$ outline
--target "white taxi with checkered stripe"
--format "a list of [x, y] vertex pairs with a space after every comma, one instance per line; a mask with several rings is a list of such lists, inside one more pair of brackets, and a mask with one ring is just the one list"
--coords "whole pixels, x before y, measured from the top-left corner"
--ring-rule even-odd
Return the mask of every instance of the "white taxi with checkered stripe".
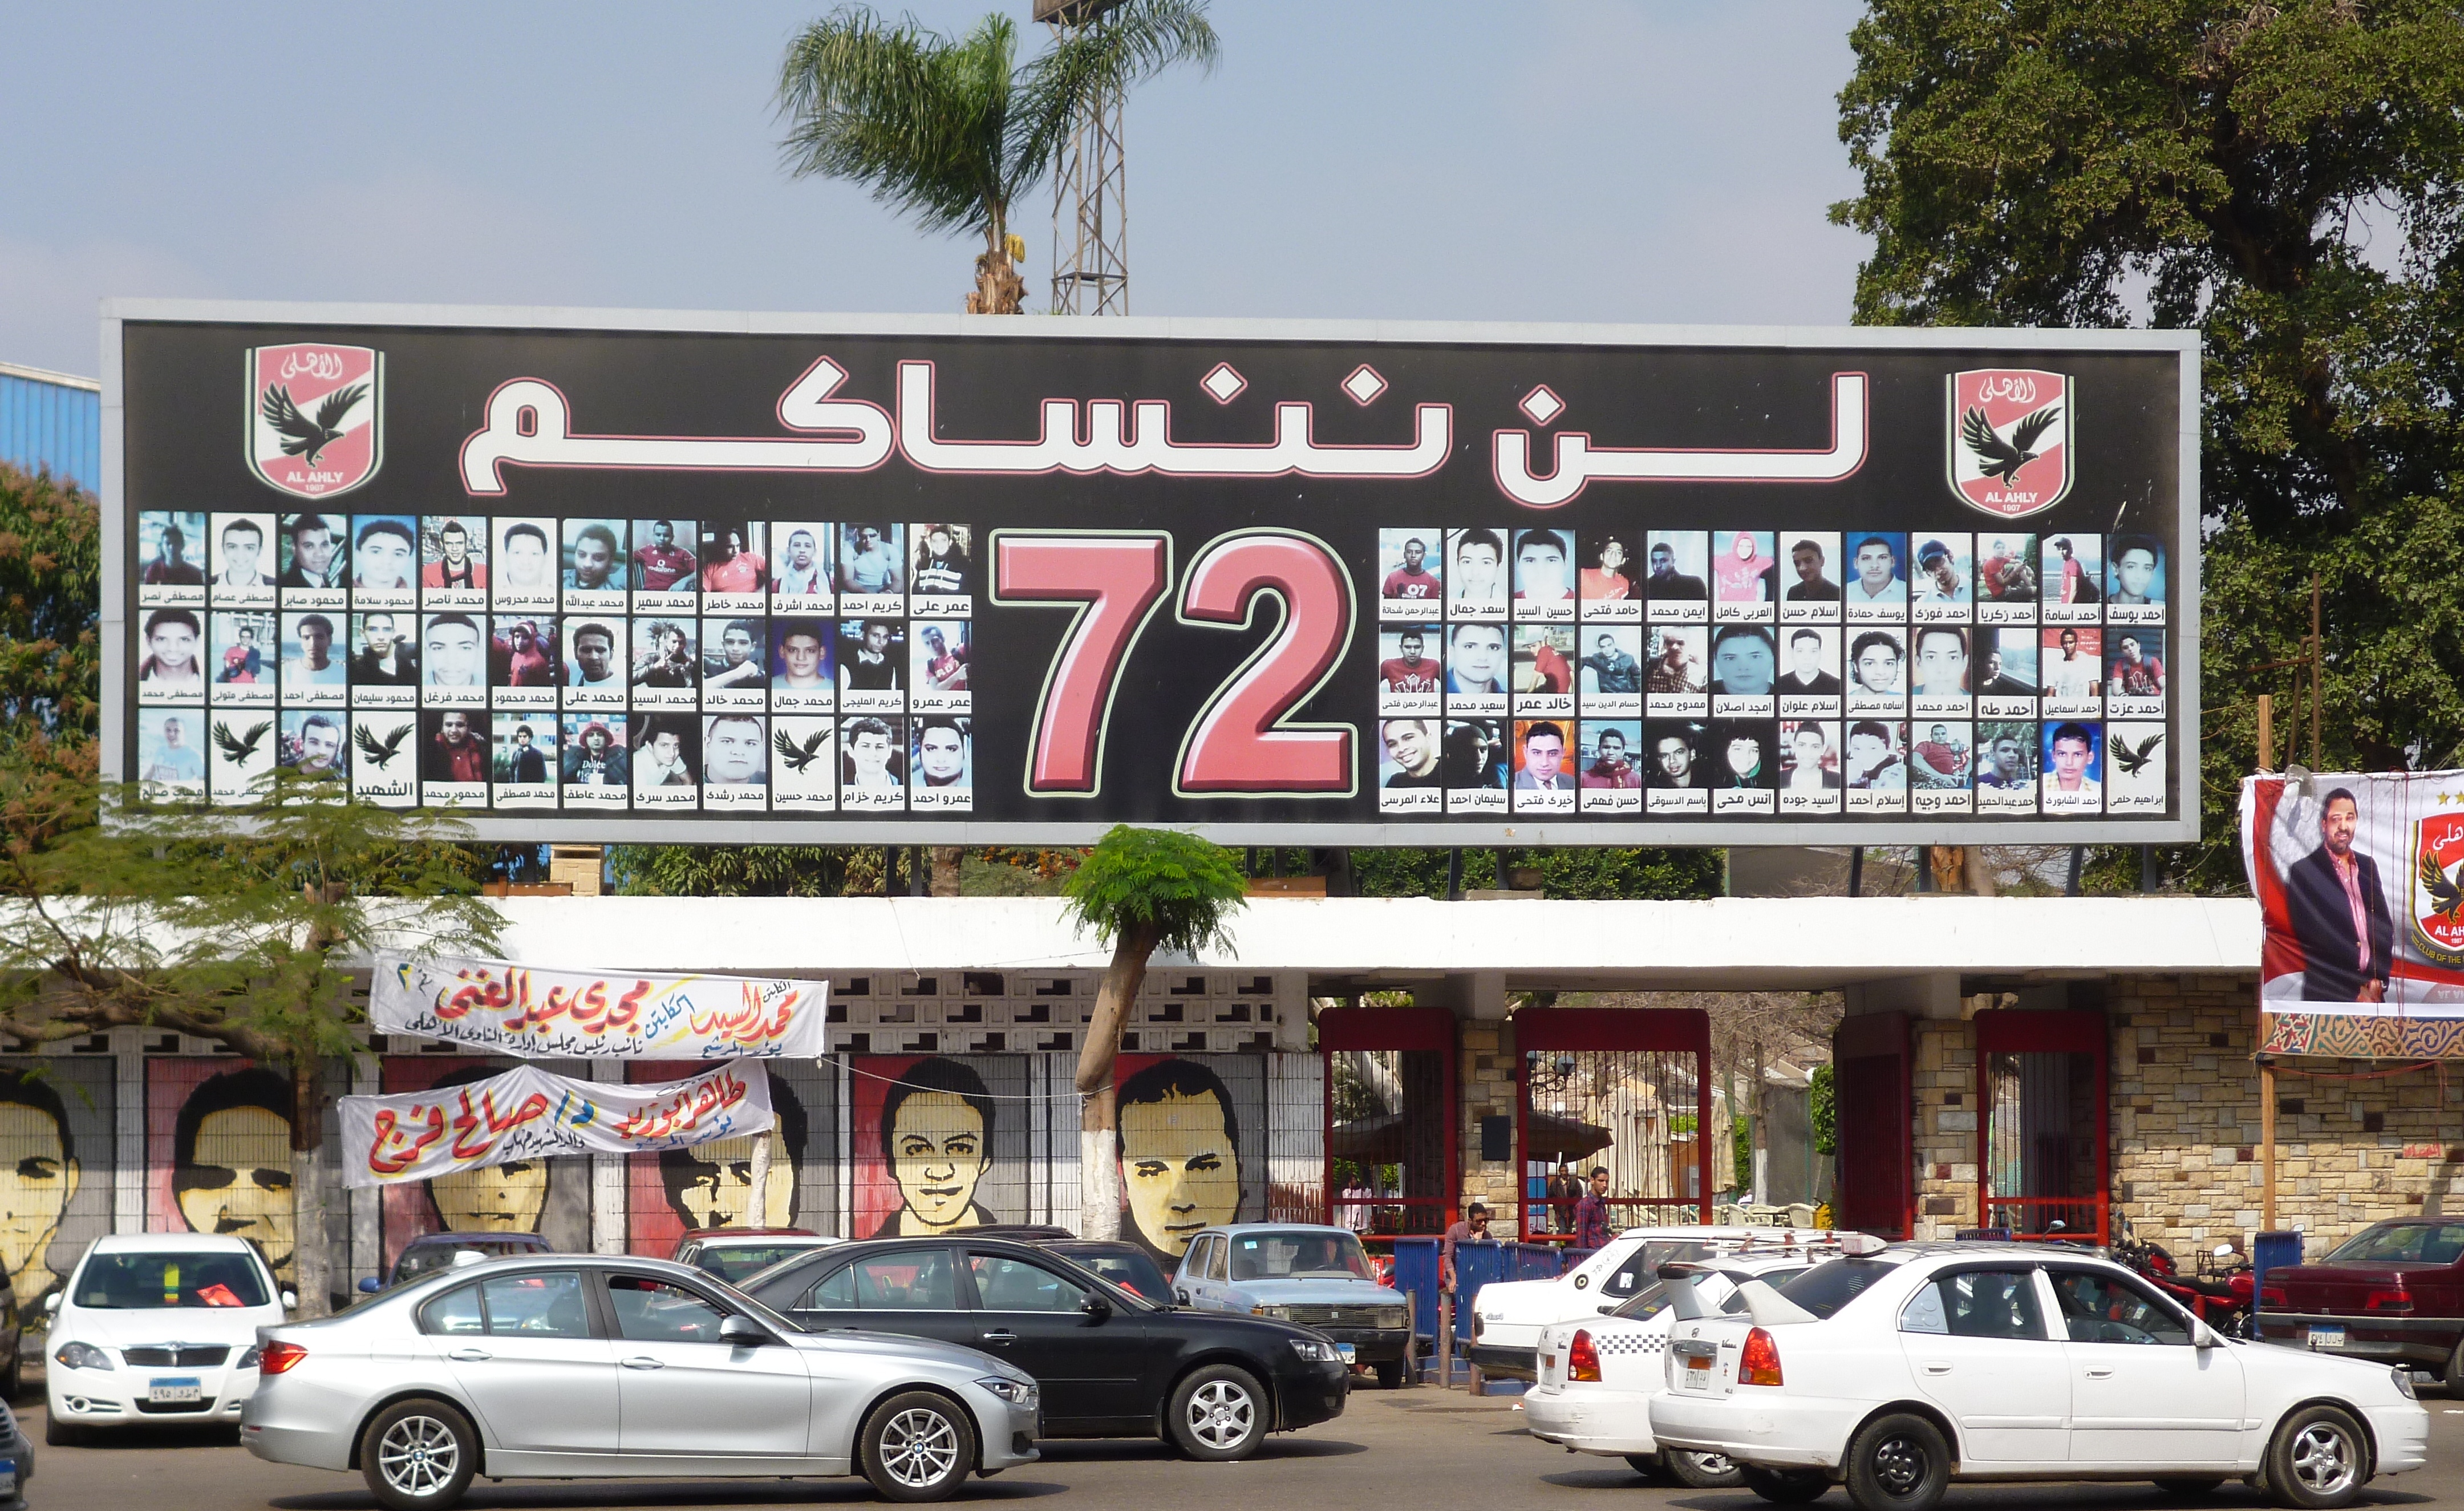
[[[1718, 1488], [1739, 1483], [1739, 1471], [1717, 1454], [1663, 1453], [1654, 1438], [1648, 1417], [1649, 1398], [1665, 1389], [1664, 1356], [1673, 1312], [1669, 1283], [1654, 1280], [1608, 1315], [1556, 1324], [1542, 1329], [1537, 1349], [1537, 1381], [1523, 1402], [1528, 1430], [1534, 1437], [1579, 1453], [1626, 1457], [1638, 1471], [1653, 1477], [1664, 1473], [1694, 1488]], [[1742, 1281], [1757, 1278], [1776, 1286], [1837, 1251], [1825, 1244], [1763, 1250], [1698, 1261], [1697, 1294], [1710, 1306], [1732, 1302]]]

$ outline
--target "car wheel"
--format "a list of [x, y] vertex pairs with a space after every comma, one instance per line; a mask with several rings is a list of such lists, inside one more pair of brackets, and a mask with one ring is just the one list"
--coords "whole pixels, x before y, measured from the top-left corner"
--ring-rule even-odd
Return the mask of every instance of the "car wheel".
[[1845, 1463], [1847, 1487], [1853, 1503], [1861, 1511], [1932, 1511], [1947, 1490], [1951, 1456], [1941, 1431], [1928, 1417], [1903, 1412], [1882, 1417], [1868, 1424], [1851, 1442]]
[[0, 1400], [13, 1401], [20, 1395], [22, 1389], [22, 1356], [12, 1346], [5, 1366], [0, 1368]]
[[2224, 1477], [2194, 1476], [2190, 1477], [2168, 1477], [2157, 1478], [2153, 1482], [2160, 1491], [2170, 1496], [2189, 1498], [2206, 1495], [2223, 1485]]
[[2267, 1455], [2267, 1482], [2277, 1503], [2306, 1511], [2321, 1511], [2352, 1503], [2370, 1476], [2365, 1435], [2350, 1413], [2335, 1406], [2315, 1405], [2291, 1413], [2278, 1429]]
[[2451, 1398], [2464, 1399], [2464, 1343], [2460, 1343], [2447, 1363], [2442, 1373], [2442, 1384]]
[[1660, 1456], [1635, 1454], [1623, 1456], [1633, 1470], [1647, 1480], [1657, 1482], [1663, 1473], [1663, 1463]]
[[1404, 1378], [1404, 1367], [1401, 1360], [1375, 1362], [1374, 1369], [1380, 1389], [1392, 1391], [1401, 1388]]
[[45, 1427], [45, 1441], [48, 1446], [58, 1447], [80, 1445], [87, 1439], [82, 1427], [62, 1420], [47, 1412]]
[[1804, 1504], [1819, 1499], [1829, 1489], [1829, 1479], [1822, 1472], [1812, 1470], [1772, 1470], [1742, 1466], [1741, 1477], [1745, 1485], [1765, 1500], [1779, 1504]]
[[1248, 1457], [1263, 1440], [1268, 1428], [1266, 1399], [1255, 1377], [1233, 1366], [1218, 1364], [1199, 1368], [1181, 1380], [1172, 1394], [1167, 1412], [1167, 1429], [1175, 1445], [1192, 1457], [1212, 1461], [1231, 1461]]
[[1661, 1456], [1669, 1473], [1683, 1485], [1697, 1489], [1723, 1489], [1735, 1487], [1742, 1483], [1744, 1477], [1742, 1469], [1727, 1456], [1717, 1454], [1672, 1450]]
[[937, 1501], [953, 1494], [976, 1464], [975, 1430], [967, 1412], [946, 1397], [928, 1391], [910, 1391], [882, 1402], [866, 1420], [859, 1438], [859, 1456], [864, 1474], [883, 1500], [903, 1502]]
[[365, 1483], [374, 1499], [392, 1511], [439, 1511], [457, 1502], [470, 1485], [477, 1465], [479, 1438], [470, 1420], [452, 1406], [429, 1398], [401, 1401], [378, 1412], [364, 1428], [360, 1444], [360, 1459]]

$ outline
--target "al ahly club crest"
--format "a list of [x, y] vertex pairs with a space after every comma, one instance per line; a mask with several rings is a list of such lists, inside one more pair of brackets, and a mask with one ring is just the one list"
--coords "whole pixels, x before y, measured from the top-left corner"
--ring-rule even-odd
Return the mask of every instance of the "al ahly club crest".
[[2415, 945], [2431, 960], [2450, 967], [2464, 966], [2464, 811], [2433, 814], [2417, 822], [2414, 838], [2415, 865], [2410, 910]]
[[248, 460], [256, 476], [277, 491], [306, 498], [327, 498], [354, 490], [373, 477], [381, 465], [384, 388], [384, 354], [366, 347], [309, 343], [251, 349], [248, 353]]
[[1969, 505], [2004, 518], [2018, 518], [2048, 509], [2067, 494], [2073, 476], [2070, 436], [2074, 404], [2068, 376], [2031, 368], [1961, 371], [1948, 380], [1948, 475], [1951, 488]]

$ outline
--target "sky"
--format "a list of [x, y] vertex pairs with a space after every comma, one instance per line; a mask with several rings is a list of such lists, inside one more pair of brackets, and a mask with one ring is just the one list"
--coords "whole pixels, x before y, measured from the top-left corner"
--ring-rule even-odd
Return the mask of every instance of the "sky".
[[[963, 237], [920, 232], [854, 186], [790, 178], [779, 167], [776, 67], [790, 36], [827, 7], [744, 0], [723, 5], [495, 3], [173, 5], [15, 3], [0, 12], [11, 80], [0, 97], [0, 361], [97, 376], [100, 298], [156, 296], [832, 312], [957, 313], [978, 249]], [[1846, 38], [1859, 7], [1837, 0], [1535, 0], [1476, 7], [1448, 0], [1217, 0], [1221, 67], [1164, 74], [1133, 94], [1128, 111], [1131, 310], [1134, 315], [1711, 323], [1845, 323], [1863, 238], [1826, 223], [1826, 208], [1858, 188], [1837, 132], [1836, 95], [1854, 66]], [[1050, 192], [1039, 186], [1023, 208], [1032, 308], [1048, 296]], [[961, 32], [988, 10], [986, 0], [918, 0], [912, 11], [929, 28]]]

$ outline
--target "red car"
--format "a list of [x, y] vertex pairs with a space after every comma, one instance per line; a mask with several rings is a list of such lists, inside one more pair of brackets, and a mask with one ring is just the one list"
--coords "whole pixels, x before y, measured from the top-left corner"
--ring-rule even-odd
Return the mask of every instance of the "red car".
[[2349, 1238], [2319, 1262], [2273, 1269], [2260, 1281], [2258, 1337], [2270, 1343], [2409, 1366], [2441, 1376], [2451, 1390], [2464, 1390], [2464, 1220], [2425, 1216], [2383, 1221]]

